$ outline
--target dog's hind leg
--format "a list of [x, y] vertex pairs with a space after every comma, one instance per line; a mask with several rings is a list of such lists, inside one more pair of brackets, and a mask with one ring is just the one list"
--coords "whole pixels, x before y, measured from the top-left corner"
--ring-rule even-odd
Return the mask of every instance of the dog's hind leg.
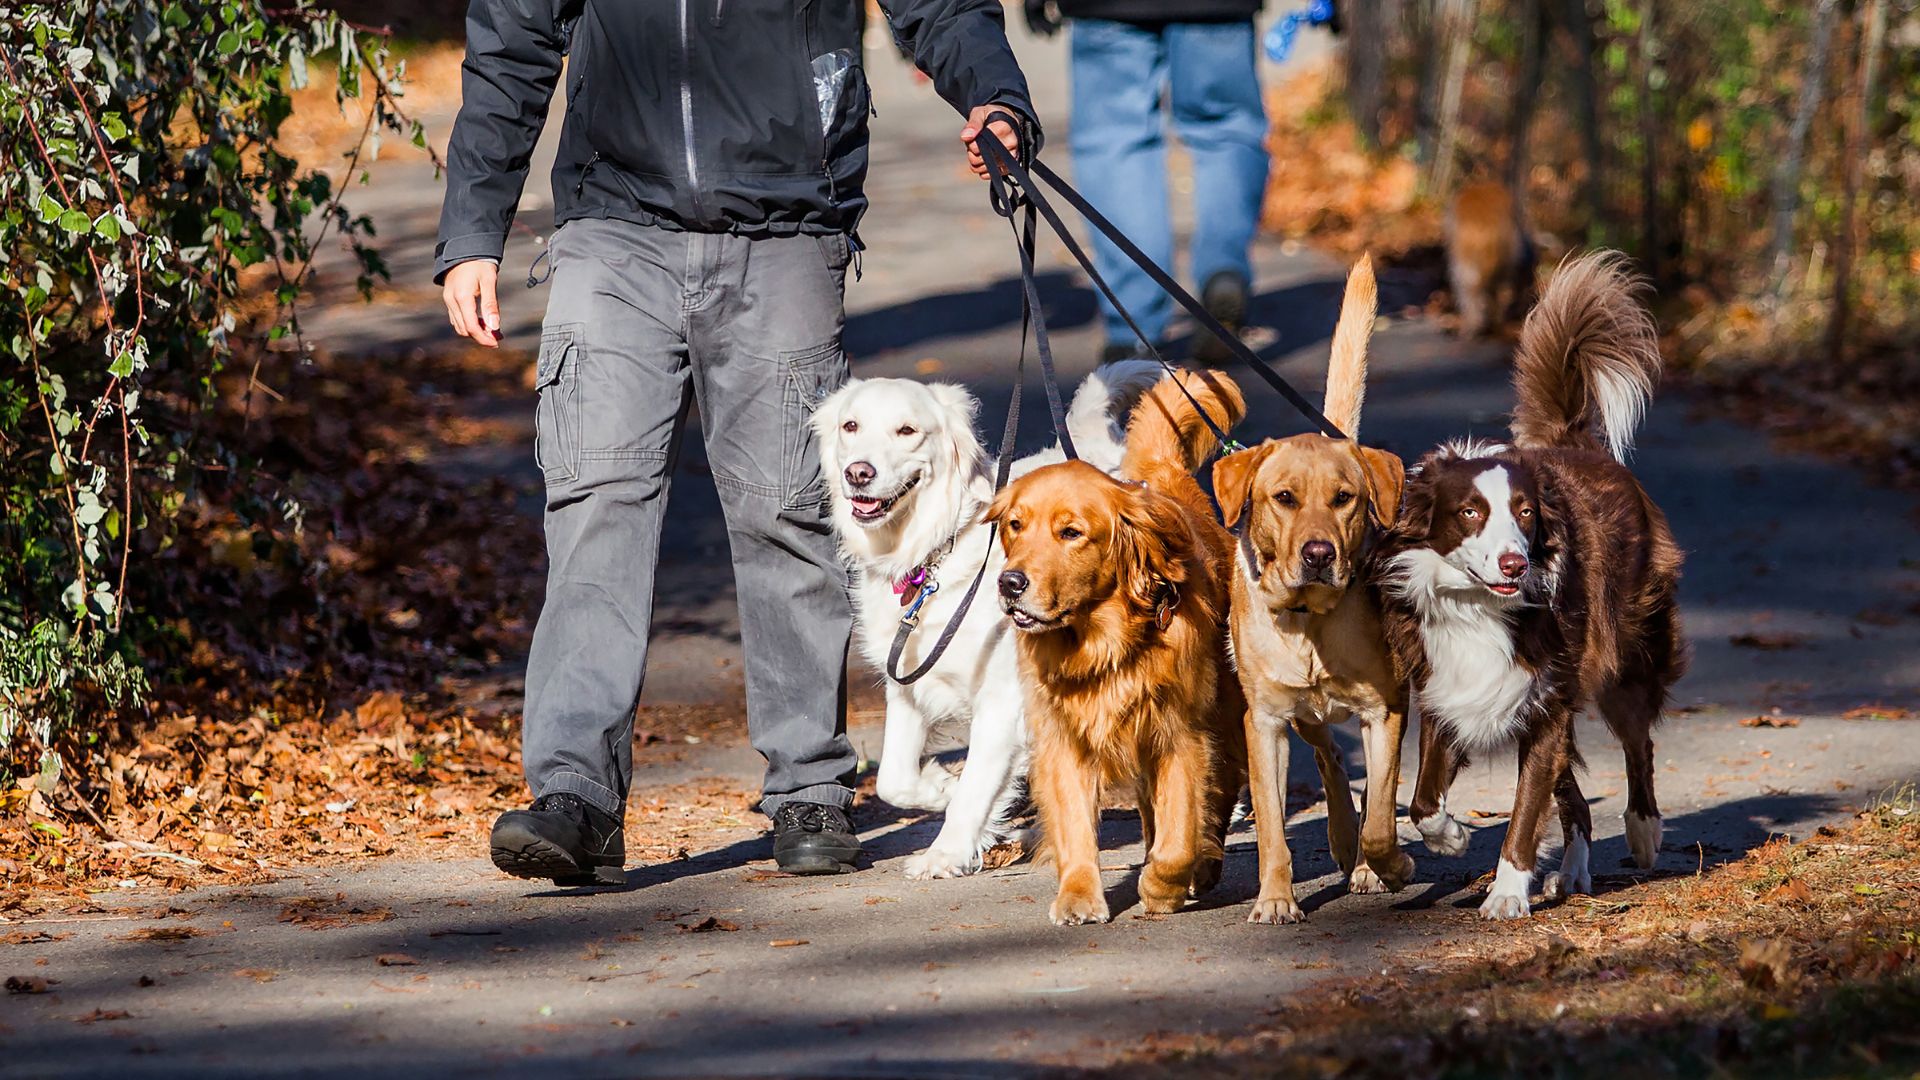
[[1199, 736], [1187, 735], [1173, 745], [1162, 748], [1157, 760], [1150, 764], [1154, 774], [1142, 804], [1152, 804], [1153, 838], [1137, 885], [1142, 904], [1149, 913], [1168, 913], [1179, 910], [1188, 898], [1196, 867], [1204, 849], [1207, 806], [1211, 796], [1209, 770], [1210, 750]]
[[[1650, 870], [1657, 860], [1662, 834], [1662, 821], [1655, 794], [1652, 728], [1657, 719], [1666, 690], [1652, 679], [1641, 679], [1630, 682], [1624, 680], [1603, 688], [1596, 697], [1596, 704], [1610, 729], [1623, 746], [1628, 786], [1628, 805], [1625, 817], [1627, 841], [1636, 866]], [[1641, 674], [1630, 669], [1629, 677]]]
[[1413, 794], [1409, 807], [1409, 818], [1421, 834], [1428, 849], [1437, 854], [1456, 857], [1465, 853], [1471, 838], [1470, 830], [1447, 811], [1447, 795], [1457, 773], [1467, 762], [1467, 756], [1452, 739], [1442, 723], [1434, 717], [1422, 716], [1421, 723], [1419, 760]]
[[1330, 726], [1309, 720], [1295, 724], [1295, 729], [1314, 750], [1316, 763], [1322, 778], [1328, 808], [1327, 817], [1329, 848], [1343, 875], [1354, 875], [1359, 858], [1359, 828], [1350, 782], [1342, 757], [1333, 739]]
[[1562, 899], [1574, 895], [1592, 895], [1590, 857], [1592, 822], [1590, 809], [1580, 789], [1575, 771], [1570, 764], [1553, 791], [1562, 827], [1563, 847], [1557, 869], [1542, 880], [1542, 892], [1549, 899]]

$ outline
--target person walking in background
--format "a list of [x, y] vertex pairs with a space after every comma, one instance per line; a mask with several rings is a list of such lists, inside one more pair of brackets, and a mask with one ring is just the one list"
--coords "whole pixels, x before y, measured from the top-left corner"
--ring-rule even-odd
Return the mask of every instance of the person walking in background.
[[[1156, 262], [1171, 271], [1174, 245], [1167, 172], [1164, 108], [1191, 159], [1196, 224], [1191, 242], [1190, 269], [1207, 310], [1236, 333], [1244, 323], [1252, 280], [1249, 248], [1258, 223], [1268, 168], [1266, 119], [1257, 75], [1254, 19], [1262, 0], [1025, 0], [1026, 19], [1034, 32], [1049, 36], [1070, 19], [1070, 146], [1075, 180], [1083, 194]], [[1166, 338], [1174, 302], [1104, 237], [1093, 236], [1095, 265], [1156, 345]], [[1135, 354], [1139, 345], [1127, 325], [1101, 297], [1107, 341], [1103, 361]], [[1229, 355], [1224, 345], [1203, 331], [1196, 340], [1195, 360], [1220, 364]]]
[[[455, 331], [488, 348], [499, 345], [498, 262], [566, 55], [567, 109], [552, 179], [558, 228], [550, 245], [552, 284], [537, 362], [536, 460], [546, 482], [547, 593], [528, 659], [522, 754], [533, 805], [499, 817], [490, 835], [493, 863], [510, 874], [568, 885], [624, 882], [623, 819], [631, 776], [632, 729], [645, 666], [667, 492], [689, 408], [697, 404], [726, 521], [739, 600], [750, 741], [767, 761], [761, 808], [773, 821], [775, 861], [787, 873], [831, 873], [851, 868], [861, 848], [846, 814], [857, 757], [845, 735], [846, 663], [851, 624], [847, 579], [826, 514], [825, 487], [809, 422], [815, 405], [848, 377], [841, 346], [845, 280], [866, 195], [868, 93], [859, 54], [860, 0], [472, 0], [460, 108], [452, 134], [435, 272]], [[1024, 120], [1024, 133], [999, 120], [990, 129], [1009, 151], [1038, 133], [1024, 78], [1008, 45], [997, 0], [890, 0], [892, 27], [947, 101], [968, 117], [959, 133], [975, 173], [987, 175], [974, 141], [997, 106]]]

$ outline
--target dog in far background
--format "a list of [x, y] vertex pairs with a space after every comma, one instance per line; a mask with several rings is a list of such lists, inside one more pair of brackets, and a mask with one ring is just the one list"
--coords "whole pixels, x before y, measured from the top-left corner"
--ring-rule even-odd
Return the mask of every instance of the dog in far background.
[[1514, 362], [1512, 445], [1456, 442], [1429, 454], [1410, 472], [1398, 522], [1376, 550], [1375, 576], [1383, 582], [1388, 633], [1414, 684], [1422, 717], [1421, 756], [1409, 815], [1433, 851], [1458, 856], [1470, 834], [1445, 808], [1446, 791], [1468, 755], [1518, 741], [1518, 788], [1493, 885], [1480, 912], [1489, 920], [1526, 917], [1547, 804], [1556, 802], [1565, 844], [1557, 870], [1543, 882], [1549, 899], [1591, 891], [1591, 816], [1574, 771], [1583, 764], [1574, 742], [1574, 716], [1591, 702], [1624, 748], [1627, 781], [1626, 842], [1638, 867], [1653, 867], [1663, 830], [1654, 791], [1653, 729], [1687, 660], [1676, 595], [1683, 556], [1664, 515], [1624, 462], [1662, 367], [1656, 327], [1621, 256], [1602, 251], [1565, 262], [1526, 321]]
[[1537, 252], [1526, 230], [1524, 208], [1517, 202], [1513, 190], [1500, 181], [1486, 180], [1465, 184], [1455, 196], [1444, 225], [1450, 290], [1459, 313], [1459, 332], [1464, 338], [1489, 336], [1505, 321], [1511, 308], [1527, 303], [1535, 274]]

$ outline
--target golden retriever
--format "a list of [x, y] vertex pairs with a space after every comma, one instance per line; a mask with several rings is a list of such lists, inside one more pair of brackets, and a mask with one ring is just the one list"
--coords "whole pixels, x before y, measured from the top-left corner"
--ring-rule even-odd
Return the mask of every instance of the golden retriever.
[[1034, 743], [1031, 788], [1060, 884], [1049, 915], [1059, 925], [1107, 921], [1111, 914], [1099, 879], [1098, 822], [1103, 784], [1132, 787], [1137, 794], [1147, 855], [1137, 890], [1148, 912], [1172, 912], [1219, 881], [1225, 827], [1245, 772], [1244, 701], [1227, 661], [1225, 621], [1233, 543], [1192, 474], [1211, 454], [1215, 442], [1195, 404], [1226, 430], [1242, 419], [1246, 407], [1238, 387], [1220, 373], [1184, 373], [1163, 379], [1133, 412], [1118, 481], [1080, 461], [1042, 467], [1012, 483], [993, 501], [986, 518], [997, 523], [1007, 562], [998, 582], [1001, 603], [1018, 631], [1017, 653]]
[[[1290, 726], [1312, 747], [1327, 791], [1329, 847], [1354, 892], [1398, 891], [1412, 875], [1413, 861], [1400, 850], [1396, 834], [1396, 795], [1407, 704], [1404, 679], [1397, 677], [1374, 591], [1353, 579], [1372, 533], [1395, 519], [1404, 475], [1399, 457], [1357, 444], [1366, 374], [1367, 346], [1376, 312], [1376, 286], [1370, 261], [1364, 258], [1351, 272], [1332, 348], [1324, 411], [1351, 438], [1337, 441], [1315, 433], [1274, 440], [1220, 459], [1213, 467], [1214, 487], [1228, 525], [1240, 528], [1231, 589], [1231, 642], [1239, 680], [1249, 704], [1246, 731], [1259, 858], [1260, 889], [1248, 921], [1256, 923], [1293, 923], [1305, 918], [1294, 896], [1291, 854], [1284, 833]], [[1361, 720], [1367, 774], [1363, 828], [1357, 828], [1349, 781], [1328, 726], [1354, 715]]]

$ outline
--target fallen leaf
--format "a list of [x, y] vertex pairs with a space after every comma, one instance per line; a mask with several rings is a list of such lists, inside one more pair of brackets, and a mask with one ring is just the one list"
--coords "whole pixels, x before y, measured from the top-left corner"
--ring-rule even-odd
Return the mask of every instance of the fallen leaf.
[[1737, 966], [1743, 981], [1753, 988], [1763, 990], [1789, 988], [1797, 978], [1798, 972], [1793, 966], [1791, 948], [1785, 939], [1769, 938], [1743, 941]]
[[96, 1008], [93, 1012], [74, 1018], [75, 1022], [86, 1024], [90, 1024], [103, 1021], [115, 1021], [129, 1018], [131, 1014], [124, 1010], [106, 1010]]
[[805, 939], [780, 939], [769, 942], [770, 947], [777, 948], [785, 948], [809, 945], [811, 943]]
[[376, 962], [379, 966], [386, 967], [416, 966], [419, 962], [409, 955], [402, 953], [389, 953], [377, 955]]
[[5, 988], [9, 993], [18, 994], [39, 994], [46, 993], [50, 985], [58, 981], [39, 976], [9, 976], [5, 982]]
[[1743, 719], [1739, 722], [1740, 726], [1750, 728], [1795, 728], [1801, 725], [1801, 718], [1781, 715], [1757, 715]]
[[1807, 903], [1812, 901], [1813, 897], [1811, 890], [1804, 882], [1798, 879], [1791, 879], [1767, 891], [1761, 898], [1764, 902], [1773, 903], [1791, 902], [1796, 903]]
[[1730, 643], [1736, 647], [1749, 648], [1764, 651], [1779, 651], [1801, 647], [1807, 644], [1808, 638], [1803, 634], [1788, 632], [1749, 632], [1733, 635], [1729, 639]]
[[249, 969], [240, 969], [234, 972], [235, 976], [251, 979], [259, 983], [267, 983], [277, 980], [277, 972], [267, 969], [247, 968]]
[[120, 940], [133, 941], [151, 941], [170, 942], [187, 940], [200, 936], [202, 932], [196, 928], [183, 926], [154, 926], [136, 929], [123, 936]]
[[697, 922], [688, 924], [676, 924], [676, 928], [682, 932], [699, 933], [719, 931], [731, 932], [739, 929], [738, 925], [710, 915]]
[[1896, 720], [1907, 719], [1913, 714], [1908, 708], [1875, 704], [1857, 707], [1847, 710], [1841, 714], [1841, 718], [1847, 720]]

